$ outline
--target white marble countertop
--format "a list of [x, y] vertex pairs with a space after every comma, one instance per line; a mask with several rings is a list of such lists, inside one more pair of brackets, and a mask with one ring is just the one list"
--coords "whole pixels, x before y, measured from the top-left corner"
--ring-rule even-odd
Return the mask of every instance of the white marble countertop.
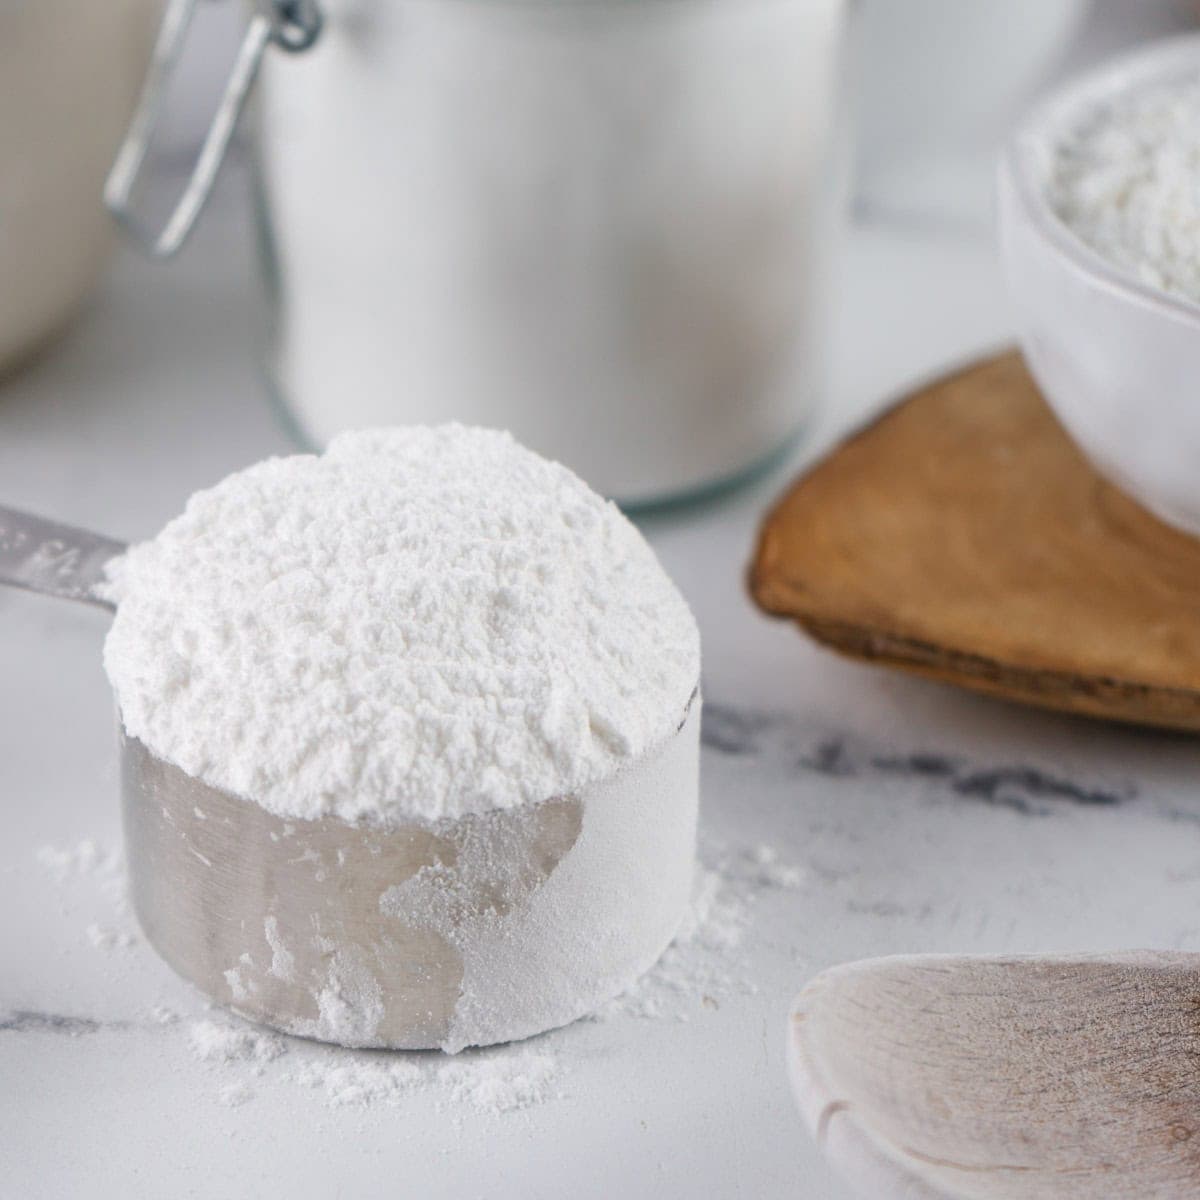
[[[344, 1197], [809, 1198], [845, 1197], [796, 1121], [783, 1066], [784, 1016], [793, 993], [821, 967], [848, 958], [904, 951], [1035, 951], [1139, 946], [1190, 947], [1200, 941], [1200, 743], [1031, 712], [837, 660], [751, 607], [741, 582], [759, 515], [787, 478], [782, 472], [720, 505], [645, 522], [645, 529], [695, 607], [704, 634], [707, 707], [702, 781], [705, 860], [722, 867], [742, 930], [735, 946], [708, 948], [658, 1017], [622, 1012], [538, 1038], [535, 1049], [555, 1063], [554, 1097], [519, 1111], [485, 1114], [447, 1093], [434, 1056], [414, 1056], [433, 1082], [390, 1104], [342, 1105], [294, 1077], [343, 1053], [295, 1041], [257, 1076], [250, 1062], [200, 1062], [188, 1042], [194, 1023], [214, 1015], [142, 942], [102, 871], [55, 869], [39, 849], [119, 846], [113, 713], [100, 663], [103, 613], [10, 592], [0, 595], [0, 1082], [0, 1191], [11, 1197]], [[151, 534], [195, 488], [264, 455], [292, 449], [260, 386], [250, 330], [255, 319], [240, 191], [233, 180], [182, 261], [165, 269], [122, 256], [100, 298], [57, 350], [0, 390], [0, 500], [127, 538]], [[847, 249], [830, 406], [801, 455], [805, 457], [910, 379], [1005, 340], [1010, 321], [987, 233], [856, 228]], [[758, 886], [749, 853], [764, 843], [800, 873], [784, 887]]]

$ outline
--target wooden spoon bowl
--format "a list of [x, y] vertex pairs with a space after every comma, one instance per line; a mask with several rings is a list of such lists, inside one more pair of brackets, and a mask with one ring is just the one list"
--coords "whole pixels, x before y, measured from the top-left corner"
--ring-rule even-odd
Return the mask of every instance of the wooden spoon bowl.
[[812, 982], [795, 1001], [789, 1025], [789, 1066], [802, 1115], [835, 1166], [867, 1196], [928, 1200], [1176, 1200], [1200, 1195], [1200, 954], [1135, 952], [1103, 956], [1039, 957], [914, 956], [869, 960], [831, 969]]
[[763, 524], [750, 578], [751, 594], [766, 612], [793, 620], [812, 637], [841, 653], [1025, 703], [1128, 722], [1200, 730], [1200, 542], [1164, 524], [1099, 477], [1054, 419], [1017, 352], [979, 362], [920, 389], [845, 442], [794, 484]]

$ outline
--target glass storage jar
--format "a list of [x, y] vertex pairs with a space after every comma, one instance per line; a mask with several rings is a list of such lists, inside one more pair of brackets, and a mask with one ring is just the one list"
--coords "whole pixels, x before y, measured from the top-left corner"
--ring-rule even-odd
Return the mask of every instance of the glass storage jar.
[[830, 152], [843, 0], [320, 0], [321, 33], [302, 54], [265, 53], [256, 99], [253, 141], [262, 256], [272, 308], [270, 369], [281, 402], [305, 442], [319, 447], [343, 428], [451, 420], [507, 428], [531, 448], [569, 464], [596, 488], [627, 505], [646, 505], [702, 493], [752, 472], [798, 431], [821, 389], [827, 265], [835, 192]]

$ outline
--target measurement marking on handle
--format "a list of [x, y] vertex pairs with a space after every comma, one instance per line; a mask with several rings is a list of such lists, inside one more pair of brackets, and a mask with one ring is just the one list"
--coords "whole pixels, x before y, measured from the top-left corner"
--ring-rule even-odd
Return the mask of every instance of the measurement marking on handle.
[[77, 575], [83, 564], [83, 555], [78, 547], [69, 546], [59, 539], [51, 539], [40, 544], [30, 557], [29, 562], [31, 570], [51, 574], [66, 582]]
[[113, 605], [95, 594], [95, 590], [104, 578], [107, 564], [127, 549], [122, 542], [0, 506], [0, 583], [44, 594], [96, 604], [112, 609]]
[[22, 548], [28, 541], [29, 537], [26, 531], [19, 529], [12, 529], [0, 524], [0, 551], [16, 551]]

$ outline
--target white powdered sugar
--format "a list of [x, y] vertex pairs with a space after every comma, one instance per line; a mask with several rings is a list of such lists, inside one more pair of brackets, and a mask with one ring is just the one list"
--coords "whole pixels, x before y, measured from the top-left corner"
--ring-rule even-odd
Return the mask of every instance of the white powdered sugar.
[[284, 1041], [278, 1036], [244, 1024], [233, 1024], [206, 1019], [192, 1022], [188, 1030], [189, 1043], [196, 1058], [208, 1063], [249, 1063], [255, 1073], [261, 1073], [265, 1065], [284, 1054], [286, 1049]]
[[91, 947], [105, 951], [124, 950], [135, 944], [138, 939], [131, 928], [124, 927], [129, 908], [126, 893], [126, 876], [122, 854], [117, 848], [103, 846], [90, 837], [69, 846], [42, 845], [35, 853], [36, 861], [59, 888], [62, 896], [83, 886], [95, 888], [106, 900], [113, 916], [122, 919], [122, 925], [93, 923], [86, 928], [85, 935]]
[[806, 881], [802, 867], [782, 861], [775, 847], [763, 844], [734, 851], [711, 841], [702, 848], [690, 904], [676, 936], [657, 963], [636, 984], [601, 1008], [599, 1017], [628, 1016], [689, 1022], [697, 1006], [716, 1008], [727, 994], [738, 991], [754, 993], [756, 986], [740, 971], [736, 958], [759, 901], [770, 892], [798, 890]]
[[87, 928], [85, 932], [89, 942], [94, 948], [109, 952], [117, 950], [129, 949], [136, 944], [136, 938], [132, 933], [112, 926], [103, 926], [97, 923], [92, 923]]
[[72, 846], [62, 847], [47, 845], [40, 847], [35, 854], [38, 862], [59, 884], [77, 878], [92, 877], [119, 887], [122, 880], [121, 855], [116, 849], [105, 849], [89, 837]]
[[469, 1110], [494, 1116], [539, 1105], [560, 1095], [558, 1084], [562, 1068], [556, 1056], [520, 1048], [475, 1053], [449, 1062], [389, 1054], [372, 1054], [327, 1050], [306, 1062], [289, 1076], [291, 1081], [320, 1093], [329, 1107], [377, 1108], [398, 1106], [415, 1093], [430, 1093], [441, 1110]]
[[[109, 591], [119, 607], [105, 646], [105, 661], [127, 732], [192, 775], [287, 817], [371, 821], [456, 818], [572, 793], [639, 757], [673, 733], [699, 678], [699, 633], [686, 605], [633, 525], [564, 467], [545, 461], [496, 431], [447, 426], [344, 434], [321, 456], [304, 455], [261, 462], [192, 497], [184, 512], [153, 540], [133, 548], [114, 568]], [[290, 968], [283, 953], [272, 966], [284, 977]]]
[[312, 1058], [289, 1076], [290, 1081], [320, 1093], [329, 1107], [368, 1107], [397, 1105], [425, 1085], [427, 1073], [416, 1062], [405, 1056], [385, 1053], [371, 1056], [344, 1051], [328, 1051]]
[[[283, 1081], [317, 1093], [329, 1108], [377, 1109], [400, 1106], [415, 1094], [427, 1095], [442, 1111], [499, 1115], [538, 1105], [560, 1095], [561, 1064], [555, 1055], [520, 1047], [483, 1051], [449, 1060], [428, 1056], [302, 1046], [299, 1051], [300, 1064], [283, 1075]], [[216, 1098], [224, 1105], [237, 1108], [257, 1098], [252, 1082], [263, 1078], [274, 1061], [291, 1053], [292, 1042], [254, 1026], [224, 1020], [202, 1019], [191, 1022], [186, 1031], [193, 1056], [201, 1063], [226, 1072]]]
[[[239, 1108], [294, 1088], [333, 1110], [383, 1111], [414, 1103], [430, 1104], [457, 1126], [478, 1116], [501, 1117], [569, 1096], [573, 1056], [570, 1030], [528, 1043], [465, 1052], [453, 1058], [421, 1053], [350, 1050], [298, 1041], [211, 1009], [207, 1015], [191, 1015], [160, 1003], [143, 1010], [139, 1026], [179, 1040], [214, 1081], [211, 1097], [223, 1107]], [[753, 994], [757, 989], [740, 960], [744, 940], [755, 932], [755, 907], [770, 893], [802, 887], [804, 870], [783, 860], [775, 847], [762, 844], [734, 848], [706, 838], [688, 909], [674, 941], [656, 966], [593, 1016], [597, 1019], [649, 1019], [684, 1022], [703, 1010], [719, 1007], [729, 996]], [[69, 887], [88, 875], [108, 876], [119, 870], [118, 855], [87, 839], [72, 847], [39, 849], [36, 860], [58, 886]], [[91, 925], [87, 930], [89, 941], [135, 950], [137, 942], [115, 927]], [[281, 941], [276, 919], [265, 919], [266, 939], [284, 978], [294, 965]]]
[[255, 1091], [245, 1083], [237, 1082], [222, 1089], [219, 1095], [220, 1102], [227, 1107], [237, 1108], [255, 1099]]
[[1061, 136], [1054, 149], [1047, 182], [1048, 198], [1055, 212], [1085, 243], [1109, 261], [1146, 284], [1200, 302], [1200, 73], [1133, 89], [1090, 113]]
[[558, 1060], [552, 1055], [527, 1051], [506, 1054], [482, 1055], [470, 1060], [456, 1060], [441, 1069], [441, 1078], [449, 1087], [451, 1100], [483, 1113], [500, 1114], [541, 1104], [557, 1094], [557, 1082], [560, 1070]]

